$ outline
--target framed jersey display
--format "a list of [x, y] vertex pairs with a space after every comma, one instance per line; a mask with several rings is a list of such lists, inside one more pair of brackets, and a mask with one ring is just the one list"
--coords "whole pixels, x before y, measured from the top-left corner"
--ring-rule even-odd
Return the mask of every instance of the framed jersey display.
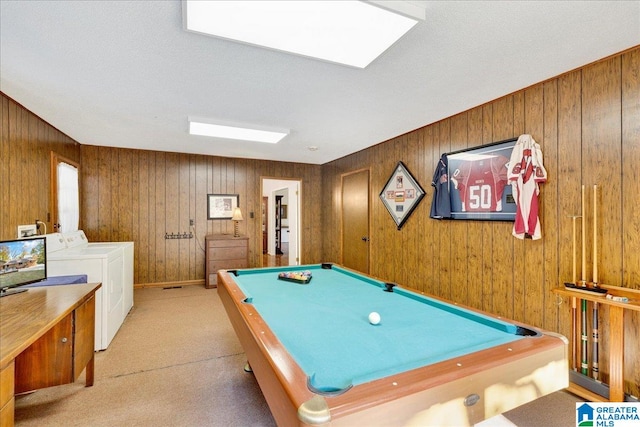
[[517, 207], [507, 175], [509, 159], [517, 139], [511, 139], [492, 144], [465, 150], [458, 151], [447, 154], [448, 162], [449, 192], [451, 204], [451, 219], [514, 221]]
[[388, 211], [395, 222], [399, 231], [403, 225], [425, 195], [424, 191], [409, 172], [404, 164], [400, 161], [397, 165], [379, 196]]

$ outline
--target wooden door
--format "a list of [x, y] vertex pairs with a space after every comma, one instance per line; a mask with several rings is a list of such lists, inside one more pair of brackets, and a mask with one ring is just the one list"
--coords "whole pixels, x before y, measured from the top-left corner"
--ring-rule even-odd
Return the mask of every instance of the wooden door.
[[73, 339], [73, 311], [65, 317], [15, 358], [15, 394], [21, 393], [47, 387], [70, 383], [73, 379], [72, 365]]
[[93, 384], [93, 364], [89, 365], [94, 356], [95, 332], [95, 296], [91, 294], [91, 297], [75, 310], [74, 329], [73, 362], [73, 372], [72, 381], [75, 381], [83, 370], [87, 367], [86, 380], [88, 386]]
[[369, 169], [342, 175], [342, 265], [364, 273], [369, 273]]

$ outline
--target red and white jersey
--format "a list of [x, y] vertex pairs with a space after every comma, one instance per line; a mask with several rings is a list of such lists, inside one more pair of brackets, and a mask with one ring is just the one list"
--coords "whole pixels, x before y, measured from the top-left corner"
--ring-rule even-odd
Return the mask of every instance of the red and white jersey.
[[539, 184], [547, 180], [547, 173], [543, 165], [543, 159], [540, 147], [530, 135], [524, 134], [519, 137], [512, 151], [508, 169], [508, 178], [513, 188], [513, 193], [517, 208], [513, 231], [515, 237], [521, 239], [528, 235], [535, 240], [541, 238], [541, 228], [538, 213], [539, 208], [538, 204]]
[[460, 196], [463, 212], [498, 212], [502, 211], [502, 195], [507, 182], [507, 165], [508, 159], [501, 155], [494, 155], [492, 156], [484, 156], [478, 159], [462, 161], [455, 171], [451, 179]]

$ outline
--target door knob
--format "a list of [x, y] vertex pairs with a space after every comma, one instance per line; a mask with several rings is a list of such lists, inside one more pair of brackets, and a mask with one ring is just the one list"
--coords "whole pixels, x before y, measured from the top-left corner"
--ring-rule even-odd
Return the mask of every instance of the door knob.
[[369, 238], [367, 236], [363, 236], [361, 239], [362, 241], [367, 242], [369, 241]]

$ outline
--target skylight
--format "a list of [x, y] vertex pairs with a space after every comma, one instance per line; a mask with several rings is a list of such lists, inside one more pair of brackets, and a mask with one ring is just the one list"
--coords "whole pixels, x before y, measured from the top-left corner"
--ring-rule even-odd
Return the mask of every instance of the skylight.
[[219, 1], [183, 0], [183, 12], [184, 24], [187, 30], [329, 61], [360, 68], [364, 68], [385, 51], [415, 25], [419, 21], [403, 14], [398, 14], [372, 4], [377, 3], [391, 5], [411, 2], [369, 2], [345, 0], [339, 1]]
[[208, 123], [203, 120], [189, 118], [189, 133], [193, 135], [204, 136], [219, 138], [259, 142], [270, 143], [277, 143], [287, 135], [289, 131], [283, 130], [269, 130], [262, 128], [242, 126], [223, 124]]

